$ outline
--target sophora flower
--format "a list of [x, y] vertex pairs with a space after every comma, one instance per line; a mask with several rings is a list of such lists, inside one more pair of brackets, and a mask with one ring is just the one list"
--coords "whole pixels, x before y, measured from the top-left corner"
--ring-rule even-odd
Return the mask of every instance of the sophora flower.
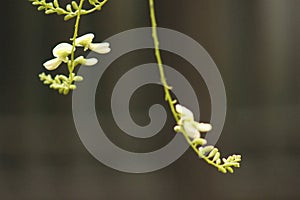
[[97, 64], [98, 60], [95, 58], [85, 58], [82, 56], [78, 56], [80, 57], [76, 58], [74, 62], [77, 64], [85, 65], [88, 66], [92, 66], [96, 64]]
[[94, 38], [94, 34], [93, 33], [89, 33], [84, 35], [80, 37], [78, 37], [75, 41], [75, 45], [80, 47], [84, 47], [84, 51], [90, 49], [90, 50], [100, 54], [105, 54], [110, 52], [111, 50], [109, 46], [109, 43], [105, 42], [101, 43], [92, 43], [92, 42]]
[[207, 132], [211, 130], [212, 128], [211, 124], [205, 123], [201, 123], [194, 121], [194, 116], [192, 112], [184, 106], [177, 104], [175, 108], [177, 112], [180, 116], [180, 118], [178, 122], [178, 125], [174, 127], [175, 131], [177, 131], [177, 132], [183, 129], [187, 135], [191, 138], [195, 139], [196, 138], [200, 138], [200, 132]]
[[55, 58], [48, 61], [43, 64], [46, 69], [49, 70], [53, 70], [57, 69], [62, 62], [63, 62], [67, 63], [69, 59], [68, 56], [71, 54], [72, 50], [72, 45], [71, 45], [67, 43], [60, 43], [53, 49], [52, 53]]

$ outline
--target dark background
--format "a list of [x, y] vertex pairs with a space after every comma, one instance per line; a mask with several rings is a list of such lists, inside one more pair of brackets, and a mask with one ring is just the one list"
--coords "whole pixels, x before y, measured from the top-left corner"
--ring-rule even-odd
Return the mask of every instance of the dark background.
[[[58, 42], [67, 41], [72, 35], [74, 21], [64, 22], [61, 16], [47, 16], [38, 11], [25, 0], [9, 0], [1, 5], [1, 31], [0, 126], [0, 199], [142, 199], [146, 200], [161, 199], [299, 199], [300, 153], [300, 102], [300, 0], [258, 0], [244, 1], [236, 0], [156, 1], [158, 22], [159, 26], [176, 30], [188, 35], [200, 43], [209, 53], [219, 68], [225, 84], [228, 101], [228, 111], [225, 126], [217, 145], [223, 154], [239, 153], [243, 155], [242, 167], [232, 175], [224, 175], [197, 158], [190, 149], [178, 160], [171, 165], [161, 170], [146, 174], [128, 174], [116, 171], [103, 165], [91, 156], [80, 141], [73, 122], [71, 104], [71, 96], [62, 96], [42, 85], [37, 76], [43, 70], [42, 63], [52, 57], [51, 50]], [[150, 25], [148, 14], [148, 0], [111, 0], [105, 6], [102, 11], [83, 17], [81, 22], [80, 33], [94, 32], [98, 41], [126, 30]], [[97, 111], [107, 113], [107, 118], [100, 119], [107, 129], [115, 130], [116, 126], [110, 116], [108, 108], [109, 91], [113, 86], [111, 81], [120, 73], [129, 69], [139, 63], [146, 63], [154, 60], [152, 50], [124, 56], [114, 63], [114, 69], [106, 73], [107, 77], [102, 80], [105, 89], [97, 92]], [[163, 98], [161, 88], [146, 86], [137, 91], [131, 105], [132, 109], [147, 114], [142, 103], [149, 104]], [[119, 140], [125, 135], [120, 133], [120, 137], [109, 136], [136, 151], [145, 151], [150, 149], [139, 144], [140, 140]], [[168, 65], [181, 63], [164, 51], [164, 59]], [[154, 146], [163, 146], [162, 142], [171, 139], [158, 136], [162, 138], [150, 144]], [[142, 116], [133, 118], [140, 124], [147, 123], [147, 118]], [[181, 66], [182, 73], [189, 74], [189, 66]], [[162, 135], [173, 125], [170, 118]], [[204, 111], [204, 120], [209, 119], [209, 108]], [[158, 92], [150, 98], [147, 91]], [[203, 99], [205, 105], [210, 103]], [[203, 83], [198, 86], [204, 89]], [[63, 68], [57, 71], [65, 72]]]

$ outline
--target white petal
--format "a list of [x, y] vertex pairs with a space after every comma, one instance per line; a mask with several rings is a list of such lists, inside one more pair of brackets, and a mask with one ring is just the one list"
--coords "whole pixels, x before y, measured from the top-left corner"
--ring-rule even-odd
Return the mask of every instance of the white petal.
[[88, 58], [90, 59], [85, 59], [85, 63], [82, 63], [87, 66], [92, 66], [98, 63], [98, 60], [95, 58]]
[[84, 47], [84, 51], [86, 51], [89, 47], [92, 42], [93, 38], [94, 38], [94, 34], [93, 33], [89, 33], [84, 35], [80, 37], [78, 37], [75, 41], [75, 45], [78, 46], [82, 46]]
[[176, 132], [180, 132], [181, 128], [181, 126], [176, 125], [174, 128], [175, 133]]
[[62, 57], [64, 58], [70, 54], [71, 54], [72, 49], [72, 45], [71, 45], [67, 43], [61, 43], [57, 45], [53, 50], [53, 52], [52, 50], [54, 56], [57, 57]]
[[81, 45], [81, 43], [87, 43], [85, 42], [90, 43], [91, 43], [94, 38], [94, 34], [93, 33], [89, 33], [87, 34], [86, 34], [82, 36], [77, 38], [75, 42], [76, 45], [78, 45], [76, 44]]
[[212, 130], [212, 125], [207, 123], [198, 123], [197, 121], [196, 125], [197, 129], [201, 132], [208, 132]]
[[109, 43], [105, 42], [106, 43], [91, 43], [89, 47], [89, 49], [97, 53], [101, 54], [105, 54], [110, 52], [112, 50], [109, 47]]
[[192, 138], [199, 138], [200, 136], [200, 135], [199, 131], [195, 128], [191, 122], [185, 122], [183, 125], [183, 127], [188, 136]]
[[59, 66], [62, 62], [63, 61], [58, 58], [53, 58], [55, 59], [52, 59], [48, 61], [43, 64], [46, 69], [49, 70], [54, 70], [59, 67]]
[[183, 106], [179, 104], [177, 104], [175, 108], [178, 113], [184, 116], [182, 118], [193, 120], [194, 119], [193, 114], [190, 110]]
[[76, 58], [74, 62], [75, 62], [76, 66], [78, 64], [89, 66], [95, 65], [98, 61], [96, 58], [89, 58], [87, 59], [82, 56], [80, 56]]

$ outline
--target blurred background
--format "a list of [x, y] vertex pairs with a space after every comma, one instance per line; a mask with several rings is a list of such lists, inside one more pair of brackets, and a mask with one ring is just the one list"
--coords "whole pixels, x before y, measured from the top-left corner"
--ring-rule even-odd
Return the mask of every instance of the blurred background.
[[[116, 171], [105, 166], [91, 156], [81, 142], [76, 131], [72, 116], [71, 95], [62, 96], [44, 86], [39, 80], [37, 75], [44, 70], [42, 63], [52, 57], [51, 50], [58, 42], [67, 41], [72, 35], [74, 21], [64, 22], [61, 16], [51, 15], [46, 16], [25, 0], [10, 0], [3, 3], [1, 11], [1, 38], [0, 121], [0, 199], [145, 199], [237, 199], [300, 199], [299, 185], [300, 169], [300, 38], [300, 0], [262, 0], [242, 1], [236, 0], [156, 1], [157, 18], [159, 26], [179, 31], [193, 38], [205, 48], [214, 60], [222, 75], [227, 92], [228, 108], [225, 126], [217, 145], [224, 156], [234, 153], [239, 153], [243, 155], [242, 167], [232, 175], [219, 173], [216, 169], [198, 159], [192, 150], [188, 150], [182, 157], [168, 167], [155, 172], [144, 174], [129, 174]], [[122, 132], [115, 124], [111, 115], [109, 99], [114, 85], [118, 78], [132, 67], [141, 64], [155, 61], [152, 49], [128, 53], [114, 62], [100, 82], [96, 97], [97, 103], [97, 112], [101, 113], [100, 124], [110, 133], [109, 138], [123, 148], [138, 152], [145, 152], [161, 147], [173, 137], [171, 130], [174, 123], [170, 117], [161, 133], [148, 141], [131, 138]], [[83, 17], [81, 23], [79, 35], [94, 31], [96, 35], [95, 41], [99, 41], [126, 30], [150, 25], [147, 0], [114, 0], [107, 3], [102, 11]], [[134, 93], [130, 107], [134, 120], [141, 125], [149, 123], [147, 106], [159, 102], [164, 106], [162, 89], [156, 85], [143, 87]], [[194, 75], [192, 68], [187, 62], [167, 52], [163, 52], [164, 62], [185, 74], [199, 91], [199, 97], [204, 121], [208, 121], [210, 116], [210, 105], [205, 85], [201, 78]], [[57, 72], [66, 72], [62, 66]], [[62, 5], [69, 1], [61, 1]]]

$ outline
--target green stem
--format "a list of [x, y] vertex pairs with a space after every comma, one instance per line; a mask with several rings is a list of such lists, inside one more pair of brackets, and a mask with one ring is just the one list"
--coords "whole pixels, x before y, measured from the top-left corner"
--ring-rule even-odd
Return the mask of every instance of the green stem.
[[83, 4], [85, 0], [80, 0], [80, 2], [77, 15], [76, 20], [74, 27], [74, 32], [72, 40], [72, 46], [71, 57], [71, 61], [69, 65], [68, 63], [69, 75], [70, 80], [71, 78], [70, 82], [72, 83], [73, 82], [73, 78], [72, 74], [74, 70], [75, 66], [74, 64], [75, 56], [75, 45], [76, 39], [78, 35], [79, 24], [81, 15], [81, 10], [83, 6]]
[[100, 4], [95, 6], [95, 7], [91, 9], [84, 12], [84, 15], [89, 14], [97, 10], [101, 10], [101, 9], [104, 5], [104, 4], [108, 2], [108, 0], [103, 0], [105, 1], [100, 2]]
[[185, 131], [182, 131], [185, 138], [194, 151], [196, 152], [198, 156], [205, 160], [208, 164], [215, 166], [217, 168], [221, 167], [215, 163], [204, 155], [201, 154], [197, 148], [197, 146], [192, 143], [192, 142], [186, 133], [183, 132]]
[[149, 0], [150, 12], [151, 21], [152, 25], [152, 35], [154, 42], [155, 51], [155, 55], [157, 60], [159, 70], [161, 81], [163, 85], [165, 94], [165, 100], [168, 101], [168, 102], [174, 118], [178, 123], [179, 119], [179, 118], [174, 106], [174, 105], [176, 101], [172, 99], [171, 95], [170, 94], [170, 88], [172, 88], [168, 85], [166, 80], [162, 62], [162, 59], [160, 53], [158, 37], [157, 32], [157, 26], [155, 14], [154, 4], [154, 0]]
[[[161, 81], [163, 85], [165, 93], [165, 98], [168, 102], [174, 118], [177, 124], [179, 122], [179, 118], [174, 106], [174, 105], [176, 101], [172, 99], [172, 98], [170, 94], [170, 88], [171, 88], [167, 83], [163, 67], [162, 60], [159, 47], [159, 42], [157, 32], [157, 26], [155, 14], [154, 4], [154, 0], [149, 0], [150, 12], [151, 21], [152, 27], [152, 36], [154, 41], [155, 53], [156, 58], [159, 70]], [[187, 134], [183, 129], [182, 131], [181, 131], [185, 138], [188, 143], [197, 154], [199, 156], [204, 159], [207, 163], [212, 165], [218, 168], [219, 166], [204, 155], [201, 154], [197, 148], [192, 142]]]

